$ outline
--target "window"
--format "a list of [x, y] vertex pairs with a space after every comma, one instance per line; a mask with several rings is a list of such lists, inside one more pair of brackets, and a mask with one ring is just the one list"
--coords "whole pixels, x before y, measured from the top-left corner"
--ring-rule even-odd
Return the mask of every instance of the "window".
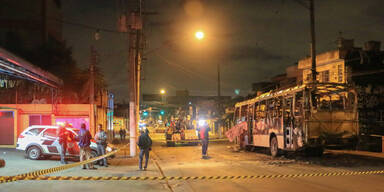
[[308, 73], [306, 76], [306, 81], [311, 81], [312, 77], [312, 73]]
[[247, 115], [248, 109], [248, 105], [243, 105], [242, 107], [241, 105], [240, 111], [241, 115], [240, 113], [241, 117], [241, 121], [247, 121]]
[[55, 132], [58, 130], [54, 129], [48, 129], [43, 133], [43, 137], [48, 137], [46, 136], [51, 137], [57, 137], [57, 133]]
[[51, 120], [51, 116], [49, 115], [30, 115], [29, 118], [29, 126], [36, 125], [50, 125], [52, 124]]
[[296, 116], [302, 116], [304, 106], [303, 102], [304, 104], [303, 97], [303, 92], [297, 92], [295, 95], [295, 99], [294, 114]]
[[266, 101], [264, 100], [265, 101], [261, 101], [259, 104], [258, 109], [258, 117], [261, 118], [265, 118], [266, 116]]
[[236, 123], [238, 121], [240, 117], [239, 112], [240, 114], [239, 109], [239, 107], [236, 107], [235, 112], [235, 117], [234, 118]]
[[321, 76], [322, 82], [329, 82], [329, 70], [328, 70], [321, 72]]
[[41, 131], [45, 129], [43, 128], [34, 128], [28, 131], [28, 133], [30, 133], [35, 136], [39, 134], [40, 134]]
[[337, 67], [337, 69], [338, 73], [337, 71], [338, 77], [338, 82], [342, 82], [343, 80], [343, 69], [341, 64], [340, 63]]

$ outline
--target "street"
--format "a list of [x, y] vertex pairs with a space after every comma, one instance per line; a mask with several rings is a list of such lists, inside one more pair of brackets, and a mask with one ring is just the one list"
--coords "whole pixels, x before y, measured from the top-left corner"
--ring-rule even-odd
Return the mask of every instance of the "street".
[[[101, 167], [97, 170], [82, 170], [80, 166], [52, 174], [48, 176], [115, 176], [119, 177], [126, 176], [241, 176], [250, 175], [281, 175], [305, 173], [321, 173], [378, 170], [384, 170], [384, 159], [351, 155], [326, 151], [322, 158], [309, 157], [299, 154], [291, 154], [286, 157], [272, 158], [261, 149], [254, 152], [243, 151], [237, 152], [233, 151], [230, 143], [210, 143], [208, 151], [209, 159], [201, 159], [201, 146], [188, 146], [166, 147], [158, 143], [152, 148], [150, 164], [147, 171], [139, 171], [137, 165], [138, 159], [124, 157], [124, 152], [120, 152], [116, 158], [110, 161], [110, 167]], [[0, 192], [15, 191], [87, 191], [133, 191], [363, 191], [382, 191], [384, 179], [383, 175], [352, 175], [350, 176], [323, 176], [280, 178], [248, 179], [196, 180], [183, 181], [179, 180], [159, 181], [59, 181], [18, 181], [10, 183], [1, 184]], [[0, 149], [1, 158], [6, 160], [6, 167], [0, 169], [1, 176], [9, 176], [45, 168], [60, 166], [59, 161], [54, 158], [43, 160], [33, 161], [24, 158], [24, 154], [13, 149]]]

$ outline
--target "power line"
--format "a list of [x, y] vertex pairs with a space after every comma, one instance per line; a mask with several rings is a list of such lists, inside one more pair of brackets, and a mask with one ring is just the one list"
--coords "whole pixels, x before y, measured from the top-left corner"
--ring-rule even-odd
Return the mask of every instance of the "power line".
[[59, 19], [54, 18], [50, 18], [48, 19], [54, 20], [61, 23], [66, 24], [72, 25], [80, 27], [89, 29], [102, 31], [106, 32], [115, 33], [124, 34], [129, 32], [122, 32], [115, 30], [104, 28], [97, 27], [93, 26], [80, 23], [73, 22]]
[[[129, 32], [121, 32], [116, 30], [100, 27], [98, 27], [81, 23], [74, 22], [61, 19], [50, 17], [45, 17], [49, 20], [50, 20], [61, 23], [71, 25], [80, 27], [89, 29], [102, 31], [112, 33], [125, 34]], [[42, 15], [38, 13], [31, 11], [33, 10], [26, 9], [21, 10], [24, 12], [27, 12], [34, 15], [34, 17], [39, 18], [41, 18]], [[17, 7], [20, 8], [22, 7]]]

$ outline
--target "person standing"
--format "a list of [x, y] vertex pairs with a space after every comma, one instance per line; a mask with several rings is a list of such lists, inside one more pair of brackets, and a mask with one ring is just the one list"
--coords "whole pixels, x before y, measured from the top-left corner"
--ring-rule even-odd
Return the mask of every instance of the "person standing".
[[68, 136], [69, 134], [65, 127], [65, 125], [59, 125], [59, 127], [57, 131], [57, 135], [59, 140], [60, 148], [60, 160], [61, 164], [67, 164], [66, 160], [65, 162], [65, 157], [67, 150], [68, 140]]
[[[140, 134], [142, 134], [139, 136], [138, 143], [137, 143], [140, 149], [139, 158], [139, 169], [141, 170], [145, 170], [147, 169], [148, 162], [149, 156], [149, 151], [151, 150], [152, 142], [151, 138], [149, 136], [149, 131], [144, 132], [144, 130], [140, 130]], [[144, 169], [142, 167], [142, 165], [143, 157], [145, 154], [145, 162]]]
[[200, 134], [200, 138], [202, 142], [202, 158], [204, 159], [208, 159], [207, 152], [209, 140], [209, 133], [210, 129], [206, 121], [201, 121], [200, 123], [199, 121], [200, 131], [199, 129]]
[[[95, 140], [97, 144], [97, 151], [99, 156], [105, 155], [106, 154], [107, 140], [107, 135], [103, 129], [101, 124], [99, 124], [98, 127], [98, 131], [95, 136]], [[100, 164], [100, 166], [103, 166], [108, 167], [107, 160], [107, 158], [103, 158]]]
[[[86, 125], [83, 123], [82, 122], [80, 132], [78, 137], [80, 150], [80, 161], [89, 160], [91, 155], [90, 141], [92, 138], [91, 134], [90, 133], [86, 128]], [[93, 163], [88, 163], [88, 169], [98, 169], [93, 166]], [[86, 169], [86, 164], [83, 164], [81, 168]]]
[[121, 141], [123, 141], [123, 130], [124, 129], [120, 128], [119, 133]]
[[126, 133], [126, 129], [123, 129], [123, 141], [125, 141]]

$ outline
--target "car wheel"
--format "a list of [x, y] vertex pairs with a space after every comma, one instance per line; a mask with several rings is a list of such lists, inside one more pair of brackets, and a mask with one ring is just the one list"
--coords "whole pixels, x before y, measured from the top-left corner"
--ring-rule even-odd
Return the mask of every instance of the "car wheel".
[[36, 146], [31, 146], [33, 147], [29, 147], [27, 151], [27, 157], [32, 160], [36, 160], [40, 158], [41, 154], [41, 150]]
[[270, 152], [272, 157], [274, 157], [278, 156], [278, 144], [277, 139], [275, 136], [271, 138], [270, 143]]

